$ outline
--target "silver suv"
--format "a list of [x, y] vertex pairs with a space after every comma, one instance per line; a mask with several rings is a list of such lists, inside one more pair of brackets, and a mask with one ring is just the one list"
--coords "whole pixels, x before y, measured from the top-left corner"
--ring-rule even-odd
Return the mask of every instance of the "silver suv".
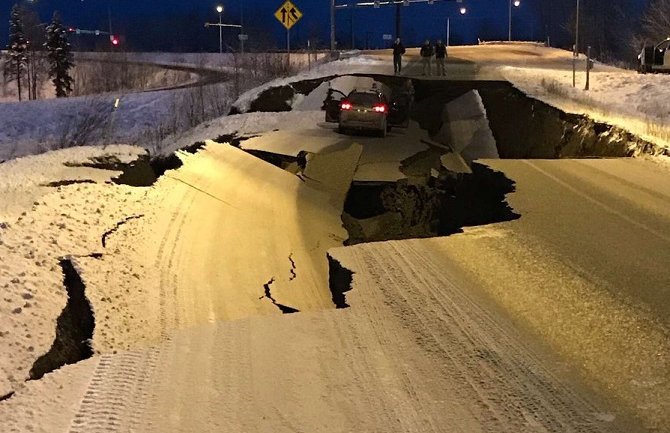
[[375, 80], [361, 79], [356, 88], [347, 94], [333, 88], [328, 89], [327, 95], [322, 107], [325, 112], [325, 120], [329, 122], [338, 123], [339, 131], [344, 133], [359, 130], [377, 131], [383, 137], [393, 127], [407, 128], [409, 121], [409, 117], [414, 97], [414, 91], [411, 80], [392, 77], [391, 87]]
[[344, 99], [340, 103], [339, 131], [342, 133], [352, 130], [366, 130], [377, 131], [382, 137], [386, 136], [388, 129], [388, 123], [389, 105], [387, 99], [383, 93], [379, 91], [373, 90], [366, 91], [354, 90]]

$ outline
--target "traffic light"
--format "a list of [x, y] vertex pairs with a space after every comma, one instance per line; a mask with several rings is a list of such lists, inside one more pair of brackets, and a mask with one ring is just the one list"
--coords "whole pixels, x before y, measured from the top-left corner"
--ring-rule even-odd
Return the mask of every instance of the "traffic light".
[[114, 46], [118, 46], [120, 42], [118, 36], [114, 35], [110, 35], [110, 41], [113, 47]]

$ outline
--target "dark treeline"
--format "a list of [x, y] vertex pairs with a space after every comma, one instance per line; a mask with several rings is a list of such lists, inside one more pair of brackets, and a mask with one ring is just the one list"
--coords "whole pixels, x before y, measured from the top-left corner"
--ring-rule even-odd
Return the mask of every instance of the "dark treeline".
[[[579, 48], [580, 52], [585, 52], [587, 46], [591, 46], [593, 55], [604, 61], [632, 61], [640, 49], [638, 36], [641, 31], [641, 16], [647, 5], [645, 0], [581, 0], [580, 15], [580, 27]], [[537, 13], [540, 24], [554, 47], [571, 48], [575, 40], [576, 14], [576, 0], [542, 0], [536, 4]]]
[[[633, 62], [642, 45], [656, 42], [670, 36], [670, 0], [580, 0], [580, 52], [591, 46], [593, 54], [599, 60]], [[177, 9], [151, 10], [140, 2], [131, 8], [129, 1], [124, 10], [118, 5], [111, 10], [115, 33], [121, 36], [121, 50], [146, 51], [214, 52], [218, 50], [218, 28], [204, 28], [205, 21], [216, 22], [218, 18], [213, 8], [194, 4]], [[513, 39], [549, 41], [551, 46], [570, 49], [575, 40], [575, 14], [577, 0], [521, 0], [521, 7], [513, 11]], [[475, 43], [479, 40], [507, 40], [507, 0], [472, 0], [466, 3], [471, 11], [464, 18], [456, 15], [452, 23], [452, 44]], [[381, 37], [382, 33], [392, 33], [394, 26], [394, 8], [369, 9], [356, 12], [355, 29], [350, 11], [344, 10], [337, 13], [337, 40], [339, 48], [379, 48], [384, 46]], [[249, 35], [247, 50], [284, 49], [285, 34], [272, 15], [274, 3], [246, 1], [244, 15], [245, 32]], [[418, 5], [403, 10], [403, 37], [409, 46], [428, 38], [445, 38], [445, 15], [455, 13], [446, 2], [432, 6]], [[324, 0], [322, 5], [305, 3], [305, 16], [292, 32], [292, 47], [304, 48], [309, 40], [321, 49], [327, 47], [329, 34], [328, 3]], [[87, 11], [88, 15], [64, 15], [65, 25], [82, 25], [105, 30], [109, 27], [106, 7]], [[72, 35], [71, 42], [76, 50], [110, 49], [109, 41], [102, 37]], [[230, 28], [223, 31], [225, 51], [235, 50], [240, 45], [237, 36], [239, 30]], [[240, 24], [240, 11], [238, 4], [233, 2], [224, 14], [224, 21], [231, 24]], [[35, 2], [33, 7], [42, 15], [50, 18], [47, 2]], [[3, 49], [7, 38], [7, 26], [0, 23], [0, 41]], [[10, 5], [0, 15], [8, 17]], [[25, 27], [34, 29], [36, 24], [30, 23]], [[71, 7], [62, 12], [74, 11]]]

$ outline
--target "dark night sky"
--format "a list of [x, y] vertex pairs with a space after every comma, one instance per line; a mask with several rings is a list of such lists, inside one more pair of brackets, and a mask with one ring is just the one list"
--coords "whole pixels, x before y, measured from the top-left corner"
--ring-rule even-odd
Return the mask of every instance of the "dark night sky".
[[[219, 46], [216, 29], [205, 29], [203, 24], [205, 20], [217, 21], [216, 0], [35, 0], [31, 2], [20, 0], [25, 4], [31, 3], [45, 21], [49, 19], [54, 10], [59, 10], [65, 24], [75, 27], [106, 30], [107, 26], [107, 9], [111, 6], [114, 32], [123, 35], [126, 48], [141, 50], [213, 51]], [[410, 45], [417, 44], [424, 39], [445, 38], [445, 16], [457, 17], [452, 23], [452, 43], [473, 43], [478, 37], [489, 40], [507, 38], [507, 0], [465, 0], [470, 12], [464, 17], [460, 17], [457, 3], [415, 4], [403, 9], [403, 39]], [[285, 35], [283, 28], [272, 16], [283, 0], [221, 0], [225, 7], [224, 22], [239, 23], [240, 3], [244, 5], [245, 23], [251, 41], [261, 48], [285, 47]], [[371, 48], [383, 46], [382, 33], [394, 33], [394, 7], [356, 9], [354, 25], [357, 46], [362, 49], [367, 41]], [[304, 45], [308, 37], [318, 37], [324, 45], [329, 38], [329, 0], [293, 0], [305, 15], [292, 31], [293, 47]], [[514, 11], [513, 26], [515, 39], [543, 40], [546, 35], [536, 19], [532, 3], [539, 0], [522, 0], [522, 6]], [[341, 46], [348, 48], [351, 44], [351, 10], [337, 11], [337, 38]], [[16, 0], [0, 0], [0, 46], [6, 46], [9, 11]], [[234, 46], [234, 31], [228, 29], [227, 42]]]

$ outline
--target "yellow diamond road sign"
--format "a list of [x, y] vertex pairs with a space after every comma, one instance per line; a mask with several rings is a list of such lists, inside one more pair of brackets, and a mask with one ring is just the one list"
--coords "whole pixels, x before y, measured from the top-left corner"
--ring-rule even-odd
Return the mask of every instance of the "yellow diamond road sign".
[[299, 21], [303, 15], [301, 11], [290, 1], [287, 1], [276, 11], [275, 16], [287, 30], [289, 29]]

